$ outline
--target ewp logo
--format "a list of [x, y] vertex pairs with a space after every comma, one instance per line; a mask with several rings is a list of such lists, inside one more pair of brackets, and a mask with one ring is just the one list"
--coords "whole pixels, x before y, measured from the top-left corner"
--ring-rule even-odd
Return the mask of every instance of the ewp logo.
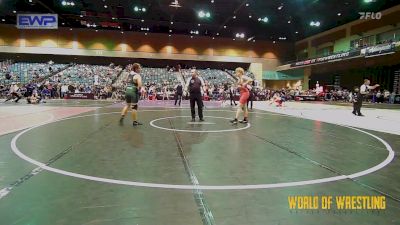
[[58, 29], [58, 15], [56, 14], [19, 14], [17, 17], [17, 28], [20, 29]]
[[364, 20], [363, 19], [367, 20], [369, 19], [380, 20], [382, 17], [382, 13], [380, 12], [375, 13], [373, 12], [359, 12], [360, 16], [360, 19]]

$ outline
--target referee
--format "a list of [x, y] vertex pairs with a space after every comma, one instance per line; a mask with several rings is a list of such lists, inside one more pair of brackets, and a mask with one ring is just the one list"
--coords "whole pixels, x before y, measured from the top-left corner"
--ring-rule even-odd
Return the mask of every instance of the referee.
[[192, 119], [191, 121], [194, 122], [195, 120], [195, 103], [197, 103], [198, 109], [198, 113], [200, 121], [204, 121], [203, 114], [203, 106], [202, 95], [204, 86], [204, 82], [202, 78], [198, 76], [198, 72], [194, 69], [190, 71], [192, 76], [188, 81], [186, 85], [186, 89], [189, 94], [190, 100], [191, 113]]
[[352, 113], [355, 115], [360, 116], [364, 116], [361, 112], [362, 103], [365, 98], [365, 97], [369, 92], [369, 90], [372, 90], [380, 86], [379, 84], [373, 85], [375, 86], [370, 86], [370, 80], [368, 79], [364, 79], [364, 84], [360, 86], [360, 90], [359, 90], [357, 98], [357, 103], [356, 101], [355, 106]]

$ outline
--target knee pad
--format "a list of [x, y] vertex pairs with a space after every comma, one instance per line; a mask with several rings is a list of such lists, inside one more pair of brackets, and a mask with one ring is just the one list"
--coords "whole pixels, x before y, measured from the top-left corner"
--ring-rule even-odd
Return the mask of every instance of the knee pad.
[[139, 109], [138, 108], [138, 105], [136, 104], [137, 105], [132, 105], [132, 109], [135, 110]]

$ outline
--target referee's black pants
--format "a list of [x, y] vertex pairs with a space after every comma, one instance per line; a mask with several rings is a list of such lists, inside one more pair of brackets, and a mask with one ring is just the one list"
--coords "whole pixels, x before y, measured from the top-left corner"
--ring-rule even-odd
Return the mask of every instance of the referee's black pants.
[[191, 93], [190, 96], [190, 101], [191, 113], [192, 119], [195, 119], [195, 105], [197, 102], [198, 110], [198, 114], [200, 119], [203, 119], [203, 104], [202, 97], [201, 93], [195, 94]]
[[354, 112], [358, 115], [362, 115], [361, 110], [363, 99], [363, 95], [359, 94], [358, 95], [357, 103], [356, 101], [354, 105], [353, 112]]

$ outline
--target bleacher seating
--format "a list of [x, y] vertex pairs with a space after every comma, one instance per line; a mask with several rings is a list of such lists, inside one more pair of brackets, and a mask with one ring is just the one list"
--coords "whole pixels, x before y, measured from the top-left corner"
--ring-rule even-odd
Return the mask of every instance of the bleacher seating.
[[92, 85], [111, 85], [114, 79], [116, 79], [121, 69], [118, 67], [113, 68], [108, 66], [92, 65], [80, 64], [76, 64], [55, 75], [50, 78], [50, 81], [57, 82], [64, 84]]
[[[3, 65], [0, 71], [0, 84], [8, 84], [14, 82], [22, 83], [23, 84], [27, 83], [32, 80], [45, 77], [51, 75], [52, 72], [56, 72], [66, 67], [66, 64], [59, 64], [39, 63], [35, 63], [17, 62], [19, 63], [7, 64]], [[8, 80], [6, 77], [8, 74], [10, 77]]]

